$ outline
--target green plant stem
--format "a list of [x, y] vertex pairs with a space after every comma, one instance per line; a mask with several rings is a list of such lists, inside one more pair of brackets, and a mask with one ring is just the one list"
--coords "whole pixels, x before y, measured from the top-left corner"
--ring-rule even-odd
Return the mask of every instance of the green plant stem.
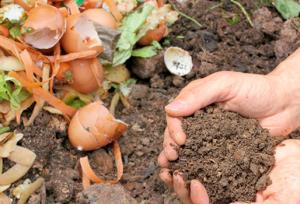
[[254, 26], [249, 14], [248, 13], [245, 8], [241, 5], [241, 3], [235, 0], [230, 0], [233, 4], [237, 5], [241, 10], [242, 12], [245, 16], [247, 20], [251, 26], [252, 28]]
[[179, 13], [178, 14], [191, 21], [197, 25], [201, 28], [204, 26], [195, 19], [180, 11], [178, 9], [174, 4], [171, 4], [175, 11]]
[[221, 2], [219, 3], [214, 5], [207, 9], [207, 11], [211, 11], [221, 6], [223, 6], [223, 2]]

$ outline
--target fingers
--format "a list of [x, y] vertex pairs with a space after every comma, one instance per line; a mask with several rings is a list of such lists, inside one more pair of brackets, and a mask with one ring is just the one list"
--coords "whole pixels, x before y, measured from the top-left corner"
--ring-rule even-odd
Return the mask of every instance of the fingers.
[[167, 168], [169, 166], [169, 162], [164, 153], [164, 151], [163, 151], [159, 154], [158, 159], [158, 165], [162, 168]]
[[276, 162], [279, 162], [283, 160], [288, 157], [292, 157], [295, 156], [300, 158], [300, 140], [296, 139], [287, 139], [289, 140], [285, 140], [279, 144], [277, 146], [275, 150], [275, 158]]
[[159, 174], [160, 179], [170, 188], [173, 188], [173, 179], [171, 173], [170, 175], [170, 170], [165, 168], [162, 168]]
[[166, 118], [170, 137], [174, 140], [176, 144], [181, 145], [185, 144], [186, 140], [186, 135], [182, 127], [182, 123], [180, 118], [176, 118], [168, 116]]
[[239, 73], [229, 72], [218, 72], [207, 77], [193, 82], [181, 91], [174, 101], [165, 107], [166, 112], [171, 116], [178, 117], [187, 116], [192, 114], [196, 111], [212, 103], [225, 101], [232, 97], [233, 90], [232, 92], [235, 77], [233, 77]]
[[209, 204], [209, 198], [206, 190], [204, 186], [197, 180], [192, 180], [190, 186], [190, 194], [191, 200], [193, 204]]
[[164, 134], [163, 151], [164, 154], [167, 159], [167, 160], [172, 161], [176, 160], [178, 158], [178, 154], [176, 150], [177, 147], [178, 149], [178, 146], [170, 136], [168, 129], [166, 129]]
[[179, 172], [174, 172], [173, 177], [173, 184], [174, 190], [177, 195], [183, 204], [192, 204], [189, 193], [189, 191], [186, 186], [185, 182], [181, 173]]

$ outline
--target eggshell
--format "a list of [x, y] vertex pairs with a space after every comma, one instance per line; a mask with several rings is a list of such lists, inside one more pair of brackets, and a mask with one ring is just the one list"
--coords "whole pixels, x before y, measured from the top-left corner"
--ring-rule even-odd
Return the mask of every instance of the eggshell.
[[101, 101], [96, 101], [98, 102], [91, 103], [78, 110], [72, 119], [69, 126], [68, 133], [69, 139], [71, 144], [80, 150], [86, 150], [84, 151], [94, 150], [102, 147], [106, 145], [119, 138], [127, 129], [127, 125], [121, 121], [115, 119], [111, 113], [103, 105]]
[[[72, 82], [71, 86], [76, 90], [79, 92], [86, 94], [96, 91], [102, 83], [104, 73], [102, 65], [99, 63], [97, 59], [77, 59], [79, 60], [74, 60], [69, 63], [70, 64], [70, 68], [69, 68], [72, 73]], [[92, 71], [92, 64], [95, 63], [96, 65], [96, 70]]]
[[164, 61], [167, 68], [171, 73], [179, 76], [183, 76], [189, 74], [192, 69], [193, 65], [192, 58], [188, 52], [178, 47], [171, 47], [167, 49], [164, 54]]
[[78, 52], [87, 50], [92, 49], [99, 51], [102, 49], [102, 44], [101, 40], [98, 35], [96, 30], [94, 24], [99, 24], [113, 29], [117, 27], [117, 23], [111, 14], [107, 12], [104, 9], [97, 8], [93, 9], [89, 9], [79, 14], [72, 15], [67, 18], [67, 29], [62, 39], [62, 45], [65, 51], [69, 53], [74, 52]]
[[60, 40], [64, 33], [66, 29], [66, 19], [59, 10], [55, 7], [48, 5], [42, 5], [31, 9], [28, 13], [28, 17], [25, 22], [23, 27], [32, 29], [32, 32], [26, 33], [23, 38], [25, 42], [38, 49], [48, 49], [53, 47]]

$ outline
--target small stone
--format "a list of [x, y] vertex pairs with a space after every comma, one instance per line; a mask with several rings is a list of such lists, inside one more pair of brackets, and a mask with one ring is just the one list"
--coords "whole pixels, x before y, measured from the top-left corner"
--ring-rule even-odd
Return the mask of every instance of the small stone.
[[200, 33], [202, 45], [207, 51], [212, 52], [218, 49], [218, 36], [210, 32], [206, 31], [201, 31], [198, 33]]
[[183, 86], [184, 86], [184, 81], [185, 81], [183, 77], [178, 76], [174, 76], [172, 81], [173, 85], [179, 88]]
[[144, 155], [144, 152], [140, 151], [136, 151], [135, 154], [140, 157]]
[[146, 146], [148, 146], [150, 143], [150, 139], [148, 138], [142, 138], [142, 144]]
[[149, 91], [149, 87], [147, 85], [139, 84], [135, 84], [132, 88], [130, 95], [131, 98], [136, 99], [141, 99], [146, 97]]
[[76, 203], [81, 204], [138, 204], [138, 203], [135, 199], [130, 196], [129, 192], [125, 190], [123, 186], [119, 184], [112, 185], [108, 184], [96, 184], [98, 185], [93, 185], [88, 188], [82, 192], [78, 194], [76, 201]]
[[140, 78], [143, 79], [148, 79], [152, 77], [156, 74], [161, 73], [164, 69], [165, 66], [164, 65], [163, 52], [161, 52], [161, 53], [153, 57], [149, 58], [132, 58], [130, 62], [129, 63], [129, 67], [130, 67], [132, 72]]
[[155, 75], [150, 79], [151, 87], [154, 88], [163, 88], [165, 84], [164, 85], [164, 80], [159, 77], [161, 76], [157, 75]]
[[138, 144], [136, 148], [139, 150], [141, 150], [143, 147], [143, 145], [139, 144], [139, 146]]
[[27, 203], [30, 204], [40, 204], [41, 202], [41, 196], [38, 194], [35, 194], [31, 195]]
[[98, 166], [104, 174], [108, 174], [109, 172], [113, 171], [113, 167], [114, 163], [112, 158], [104, 149], [100, 149], [95, 151], [94, 151], [91, 156], [91, 160]]

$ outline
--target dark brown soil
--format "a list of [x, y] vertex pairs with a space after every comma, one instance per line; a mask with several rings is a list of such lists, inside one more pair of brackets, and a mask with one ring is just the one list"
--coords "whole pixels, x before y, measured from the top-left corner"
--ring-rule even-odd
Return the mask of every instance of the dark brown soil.
[[209, 107], [197, 112], [193, 117], [186, 118], [183, 122], [185, 131], [188, 136], [187, 142], [179, 151], [179, 159], [172, 163], [172, 170], [178, 170], [186, 175], [188, 180], [199, 179], [205, 186], [207, 190], [212, 204], [225, 204], [237, 201], [254, 201], [256, 197], [256, 192], [265, 189], [271, 182], [267, 176], [274, 164], [273, 151], [278, 141], [269, 136], [268, 131], [261, 128], [256, 120], [244, 118], [236, 113], [224, 111], [217, 107]]
[[[194, 66], [192, 73], [185, 77], [172, 76], [165, 69], [162, 61], [158, 62], [152, 60], [159, 67], [155, 68], [139, 81], [130, 97], [132, 108], [126, 111], [120, 104], [117, 115], [130, 125], [129, 130], [120, 140], [124, 164], [124, 176], [121, 181], [123, 185], [139, 203], [148, 204], [174, 204], [178, 203], [172, 194], [165, 187], [158, 177], [159, 168], [156, 163], [157, 157], [162, 148], [163, 134], [165, 126], [165, 116], [163, 108], [168, 102], [183, 86], [192, 80], [222, 70], [230, 70], [253, 73], [268, 73], [286, 56], [299, 46], [299, 31], [292, 21], [283, 22], [276, 11], [271, 8], [261, 8], [261, 0], [253, 1], [240, 0], [254, 21], [254, 29], [249, 25], [239, 8], [226, 1], [215, 9], [209, 9], [213, 6], [217, 5], [220, 1], [203, 0], [189, 1], [183, 5], [179, 5], [175, 0], [170, 0], [182, 11], [200, 22], [203, 26], [201, 28], [185, 18], [181, 18], [173, 27], [169, 38], [165, 41], [165, 45], [179, 46], [189, 51], [193, 57]], [[21, 144], [38, 154], [34, 166], [24, 178], [29, 178], [33, 179], [40, 175], [46, 178], [46, 194], [48, 203], [76, 203], [76, 197], [82, 190], [77, 164], [79, 157], [88, 154], [92, 164], [98, 174], [110, 178], [114, 175], [110, 146], [93, 153], [84, 153], [76, 151], [68, 142], [66, 131], [66, 121], [62, 118], [45, 113], [41, 113], [32, 127], [20, 127], [19, 130], [25, 134]], [[241, 20], [234, 25], [227, 23], [236, 14]], [[38, 195], [32, 197], [29, 203], [34, 204], [40, 203]], [[145, 73], [142, 66], [138, 66], [139, 73]], [[106, 168], [100, 166], [106, 164]]]

